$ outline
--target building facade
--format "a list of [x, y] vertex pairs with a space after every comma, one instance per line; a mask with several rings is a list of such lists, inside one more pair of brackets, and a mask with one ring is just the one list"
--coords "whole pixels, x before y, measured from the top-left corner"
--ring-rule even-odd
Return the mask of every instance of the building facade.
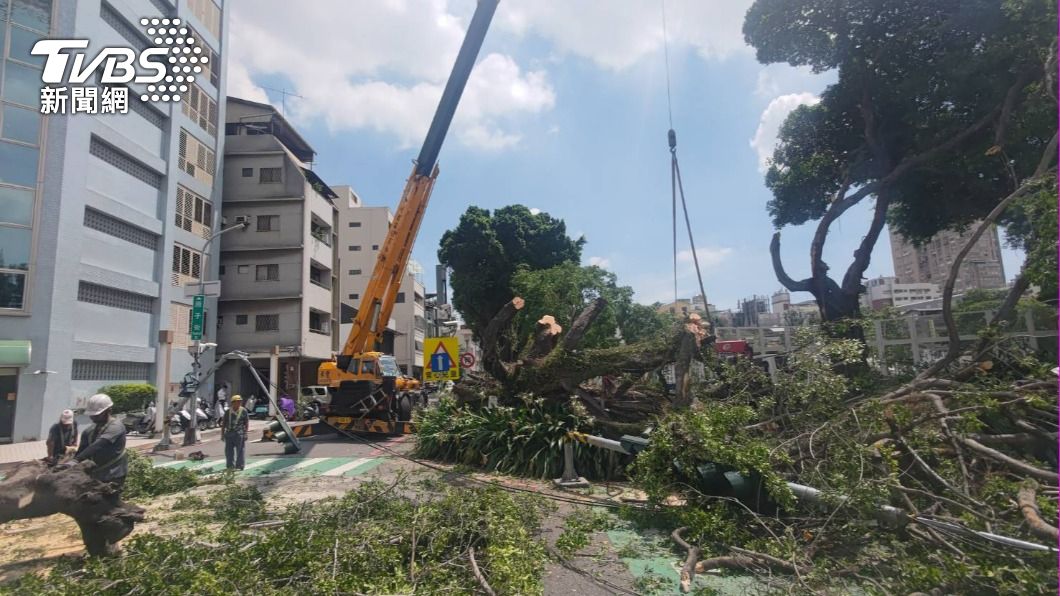
[[[0, 54], [0, 211], [0, 339], [7, 348], [0, 369], [0, 442], [41, 439], [63, 409], [83, 407], [85, 399], [106, 384], [148, 382], [171, 391], [190, 369], [189, 336], [190, 303], [183, 285], [216, 274], [216, 261], [203, 252], [206, 241], [221, 225], [215, 214], [221, 183], [217, 162], [225, 141], [216, 126], [224, 117], [225, 72], [226, 9], [221, 0], [82, 0], [77, 2], [42, 0], [0, 1], [0, 41]], [[139, 21], [144, 18], [180, 17], [207, 61], [182, 101], [174, 103], [141, 102], [139, 85], [130, 87], [127, 114], [40, 115], [42, 57], [28, 52], [41, 37], [88, 39], [93, 47], [114, 46], [142, 49], [152, 45]], [[158, 342], [161, 330], [174, 330], [172, 355], [168, 361]], [[213, 300], [206, 301], [207, 330], [217, 310]], [[98, 86], [97, 74], [85, 84]]]
[[[942, 231], [920, 246], [915, 245], [894, 231], [889, 229], [894, 270], [898, 284], [931, 283], [941, 286], [945, 284], [957, 254], [967, 243], [971, 235], [971, 229], [963, 233], [950, 230]], [[955, 293], [974, 289], [1004, 288], [1006, 281], [1001, 256], [1000, 243], [996, 226], [990, 226], [989, 230], [980, 237], [962, 263], [955, 285]]]
[[875, 310], [890, 307], [899, 307], [940, 298], [942, 294], [940, 285], [932, 283], [899, 283], [896, 277], [888, 277], [883, 276], [869, 280], [865, 283], [866, 291], [861, 297], [861, 303], [864, 308]]
[[[360, 307], [362, 297], [370, 279], [382, 246], [393, 220], [393, 215], [387, 207], [367, 207], [350, 187], [339, 186], [334, 189], [339, 196], [338, 238], [340, 273], [341, 300], [355, 308]], [[422, 281], [422, 268], [414, 260], [410, 260], [396, 298], [389, 326], [395, 330], [394, 355], [398, 365], [406, 375], [422, 377], [423, 343], [427, 330], [425, 289]]]
[[[221, 353], [237, 350], [249, 353], [253, 365], [268, 377], [271, 353], [279, 352], [279, 389], [295, 396], [300, 386], [316, 384], [316, 368], [338, 350], [339, 334], [335, 245], [337, 213], [335, 193], [310, 169], [315, 152], [273, 106], [229, 97], [226, 101], [224, 179], [222, 213], [228, 224], [247, 222], [248, 228], [221, 236], [221, 297], [217, 323], [218, 349]], [[235, 392], [261, 394], [248, 371], [238, 363], [228, 363], [218, 374], [218, 379], [230, 382]]]

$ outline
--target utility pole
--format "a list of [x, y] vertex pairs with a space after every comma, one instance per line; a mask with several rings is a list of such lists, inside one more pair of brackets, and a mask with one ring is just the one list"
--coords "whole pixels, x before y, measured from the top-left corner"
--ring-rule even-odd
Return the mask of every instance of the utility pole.
[[153, 447], [153, 451], [164, 451], [172, 448], [168, 416], [168, 404], [170, 369], [173, 334], [173, 330], [159, 330], [159, 347], [163, 353], [162, 359], [164, 363], [161, 381], [157, 383], [158, 395], [156, 399], [155, 428], [163, 433], [161, 441]]
[[201, 343], [205, 317], [205, 287], [208, 268], [209, 249], [214, 239], [229, 231], [237, 229], [246, 230], [249, 226], [249, 220], [245, 220], [232, 226], [226, 227], [212, 234], [204, 244], [202, 252], [202, 263], [200, 275], [199, 293], [194, 296], [193, 305], [191, 339], [195, 342], [191, 349], [193, 361], [192, 365], [196, 386], [194, 392], [190, 398], [192, 402], [189, 406], [190, 421], [184, 437], [183, 446], [189, 446], [196, 444], [198, 440], [197, 432], [199, 392], [201, 379], [201, 355], [204, 349], [215, 347], [216, 344], [205, 344]]

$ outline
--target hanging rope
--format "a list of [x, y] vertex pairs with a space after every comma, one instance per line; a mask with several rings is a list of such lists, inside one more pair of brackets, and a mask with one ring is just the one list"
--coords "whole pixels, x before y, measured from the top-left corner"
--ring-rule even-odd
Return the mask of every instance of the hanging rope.
[[661, 0], [665, 64], [666, 70], [667, 103], [669, 124], [668, 141], [671, 159], [672, 213], [673, 247], [674, 293], [674, 303], [678, 301], [678, 279], [677, 264], [678, 260], [677, 235], [677, 199], [679, 194], [687, 230], [701, 296], [706, 320], [710, 322], [710, 314], [697, 253], [694, 244], [693, 235], [682, 183], [676, 148], [676, 133], [673, 126], [671, 81], [668, 45], [668, 36], [666, 20], [665, 0]]

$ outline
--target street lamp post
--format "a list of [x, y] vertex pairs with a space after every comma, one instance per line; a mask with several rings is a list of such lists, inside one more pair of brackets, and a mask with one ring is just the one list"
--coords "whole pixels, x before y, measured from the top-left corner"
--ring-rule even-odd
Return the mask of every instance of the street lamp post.
[[[194, 392], [191, 397], [192, 402], [189, 408], [190, 419], [189, 426], [185, 433], [183, 444], [187, 446], [194, 445], [198, 440], [197, 432], [198, 416], [198, 404], [199, 388], [198, 384], [201, 372], [201, 364], [200, 360], [203, 350], [214, 346], [217, 344], [201, 344], [201, 332], [200, 337], [195, 339], [192, 353], [193, 361], [192, 365], [194, 377], [197, 383]], [[205, 304], [205, 288], [209, 250], [213, 240], [223, 234], [236, 229], [246, 230], [249, 225], [249, 220], [245, 220], [232, 226], [226, 227], [212, 234], [204, 244], [202, 252], [202, 267], [200, 273], [199, 296], [202, 296], [202, 303]]]

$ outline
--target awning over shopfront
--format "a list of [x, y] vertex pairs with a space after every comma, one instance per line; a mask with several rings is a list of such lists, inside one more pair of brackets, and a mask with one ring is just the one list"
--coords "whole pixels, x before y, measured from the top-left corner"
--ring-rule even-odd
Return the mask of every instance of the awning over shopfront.
[[0, 340], [0, 366], [24, 366], [29, 365], [31, 353], [31, 342], [28, 340]]

